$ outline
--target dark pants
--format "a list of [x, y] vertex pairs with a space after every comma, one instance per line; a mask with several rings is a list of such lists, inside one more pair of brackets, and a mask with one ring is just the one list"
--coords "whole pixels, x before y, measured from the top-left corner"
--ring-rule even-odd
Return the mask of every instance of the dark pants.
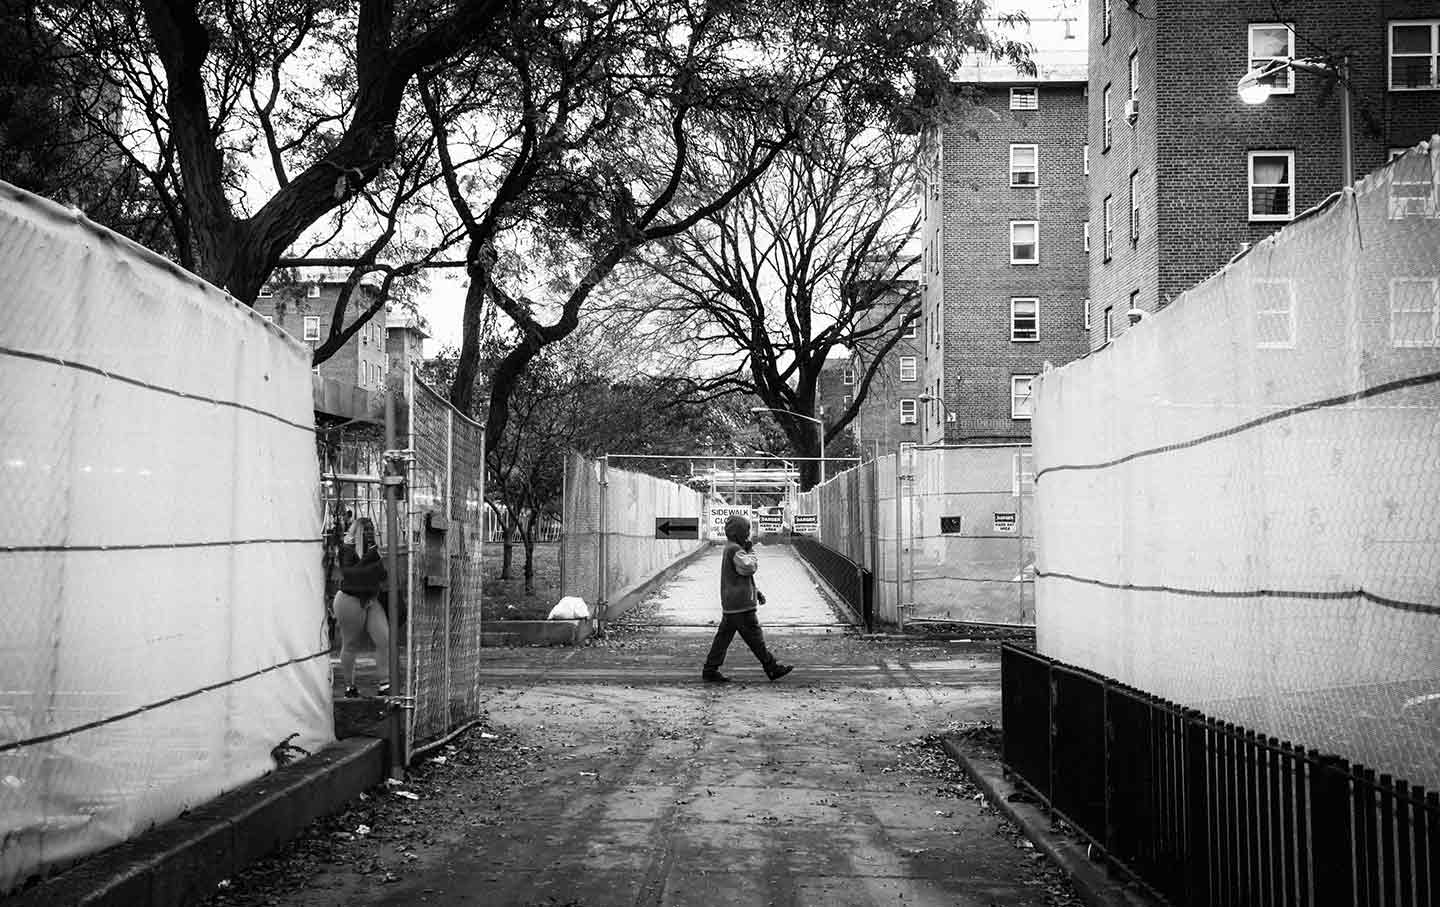
[[767, 649], [761, 627], [755, 610], [738, 613], [725, 613], [718, 627], [703, 670], [708, 673], [718, 671], [725, 659], [727, 651], [737, 631], [768, 674], [775, 664], [775, 658]]

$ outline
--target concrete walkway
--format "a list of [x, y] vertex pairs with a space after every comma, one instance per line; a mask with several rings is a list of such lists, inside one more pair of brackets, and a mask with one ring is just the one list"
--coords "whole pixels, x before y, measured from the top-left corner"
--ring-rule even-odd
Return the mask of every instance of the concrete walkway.
[[[844, 625], [809, 569], [790, 545], [757, 545], [755, 549], [760, 565], [756, 578], [757, 587], [766, 595], [767, 603], [759, 609], [760, 624], [767, 629], [824, 633], [841, 631]], [[650, 598], [656, 625], [679, 632], [694, 631], [713, 632], [720, 619], [719, 580], [722, 546], [717, 545], [693, 561]]]
[[293, 868], [270, 866], [251, 889], [246, 879], [235, 879], [216, 905], [542, 905], [580, 907], [844, 907], [870, 905], [1055, 907], [1080, 903], [1060, 873], [987, 804], [940, 748], [936, 734], [981, 722], [999, 722], [999, 662], [993, 642], [867, 639], [846, 631], [791, 548], [776, 545], [761, 549], [760, 585], [771, 602], [761, 610], [771, 646], [796, 672], [770, 683], [738, 638], [726, 666], [730, 684], [703, 684], [698, 676], [718, 609], [717, 551], [698, 560], [600, 638], [579, 649], [488, 649], [481, 676], [490, 717], [444, 753], [446, 760], [419, 765], [405, 784], [412, 801], [381, 796], [339, 827], [368, 826], [364, 835], [323, 831], [316, 845], [297, 844]]

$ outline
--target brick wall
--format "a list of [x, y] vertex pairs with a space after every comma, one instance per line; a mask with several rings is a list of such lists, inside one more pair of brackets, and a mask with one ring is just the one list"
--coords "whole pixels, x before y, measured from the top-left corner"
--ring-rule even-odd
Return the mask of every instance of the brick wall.
[[[314, 348], [319, 343], [304, 341], [304, 320], [306, 316], [319, 317], [322, 338], [328, 331], [340, 285], [327, 282], [319, 283], [319, 297], [309, 296], [313, 281], [275, 286], [273, 296], [258, 298], [254, 307], [256, 312], [267, 317], [293, 337]], [[319, 366], [320, 376], [333, 379], [343, 384], [373, 390], [381, 388], [388, 363], [382, 313], [364, 329], [353, 337], [339, 350]], [[362, 284], [352, 296], [349, 311], [352, 317], [357, 308], [366, 308], [373, 303], [375, 290]]]
[[[1090, 204], [1097, 241], [1104, 195], [1111, 194], [1118, 218], [1114, 258], [1106, 264], [1097, 253], [1092, 261], [1091, 288], [1097, 314], [1109, 304], [1122, 311], [1137, 288], [1142, 309], [1153, 310], [1224, 266], [1247, 243], [1253, 243], [1283, 227], [1285, 222], [1250, 222], [1248, 206], [1248, 155], [1251, 151], [1294, 150], [1294, 209], [1297, 214], [1320, 202], [1341, 186], [1338, 94], [1319, 75], [1293, 73], [1294, 94], [1272, 96], [1264, 105], [1247, 105], [1238, 98], [1235, 84], [1248, 68], [1249, 24], [1276, 21], [1272, 4], [1239, 0], [1141, 0], [1134, 6], [1115, 0], [1109, 40], [1101, 33], [1102, 0], [1091, 4], [1090, 53], [1092, 180]], [[1440, 128], [1440, 92], [1394, 92], [1387, 90], [1389, 21], [1440, 16], [1435, 0], [1312, 0], [1282, 6], [1296, 32], [1295, 56], [1350, 55], [1355, 169], [1357, 177], [1384, 164], [1390, 147], [1414, 145]], [[1119, 115], [1128, 92], [1128, 57], [1136, 47], [1140, 52], [1140, 115], [1133, 129]], [[1143, 193], [1140, 241], [1132, 246], [1121, 226], [1128, 225], [1128, 174], [1138, 169]], [[1109, 153], [1100, 153], [1102, 89], [1108, 82], [1115, 102], [1114, 141]], [[1104, 341], [1099, 318], [1091, 335], [1092, 348]]]
[[[1011, 418], [1011, 377], [1038, 374], [1047, 360], [1058, 367], [1088, 350], [1083, 327], [1083, 301], [1087, 294], [1087, 261], [1083, 246], [1083, 223], [1087, 214], [1083, 153], [1087, 107], [1083, 82], [1038, 83], [1038, 110], [1010, 111], [1010, 84], [984, 85], [976, 95], [977, 107], [943, 130], [941, 153], [942, 200], [930, 205], [939, 222], [939, 273], [934, 295], [943, 301], [940, 333], [925, 348], [933, 355], [925, 376], [932, 389], [937, 378], [947, 408], [957, 419], [944, 424], [946, 441], [1028, 441], [1029, 420]], [[1039, 342], [1018, 342], [1011, 340], [1011, 300], [1026, 297], [1039, 299]], [[1039, 264], [1011, 264], [1010, 222], [1035, 220], [1039, 227]], [[1009, 147], [1013, 144], [1039, 145], [1038, 186], [1011, 187]], [[921, 415], [937, 441], [942, 417], [939, 407]], [[925, 314], [934, 318], [933, 303]]]

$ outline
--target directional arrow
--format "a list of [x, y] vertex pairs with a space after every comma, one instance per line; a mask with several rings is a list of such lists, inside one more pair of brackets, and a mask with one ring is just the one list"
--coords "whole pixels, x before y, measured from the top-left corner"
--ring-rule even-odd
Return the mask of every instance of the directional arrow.
[[699, 533], [699, 517], [665, 517], [656, 519], [656, 530], [655, 539], [698, 539]]

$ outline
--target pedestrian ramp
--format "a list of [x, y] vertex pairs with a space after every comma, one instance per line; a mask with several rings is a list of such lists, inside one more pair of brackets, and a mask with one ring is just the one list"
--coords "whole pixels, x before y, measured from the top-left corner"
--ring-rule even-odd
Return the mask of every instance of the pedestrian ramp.
[[[759, 610], [760, 622], [766, 631], [832, 633], [847, 627], [814, 574], [789, 545], [756, 545], [760, 565], [756, 577], [757, 586], [768, 600]], [[676, 575], [650, 595], [642, 607], [652, 615], [647, 623], [676, 632], [712, 632], [721, 617], [719, 598], [720, 566], [723, 546], [716, 545], [695, 558]]]

